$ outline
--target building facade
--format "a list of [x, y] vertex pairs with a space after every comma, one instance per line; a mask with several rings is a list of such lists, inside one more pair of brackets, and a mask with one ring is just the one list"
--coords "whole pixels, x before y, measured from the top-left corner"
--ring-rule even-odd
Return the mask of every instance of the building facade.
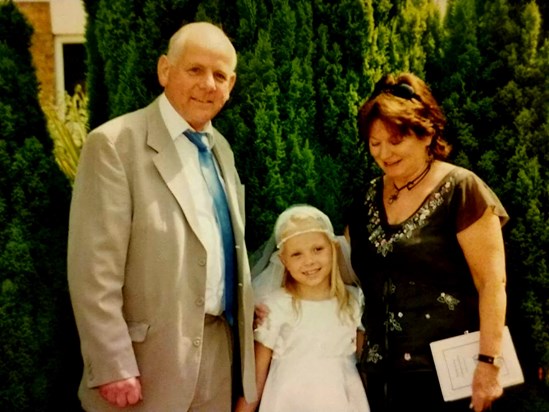
[[85, 50], [84, 45], [85, 15], [84, 6], [81, 0], [14, 0], [15, 4], [28, 21], [35, 31], [32, 37], [31, 51], [41, 92], [40, 101], [42, 105], [50, 103], [55, 104], [62, 100], [65, 91], [72, 95], [77, 84], [84, 86], [85, 78]]

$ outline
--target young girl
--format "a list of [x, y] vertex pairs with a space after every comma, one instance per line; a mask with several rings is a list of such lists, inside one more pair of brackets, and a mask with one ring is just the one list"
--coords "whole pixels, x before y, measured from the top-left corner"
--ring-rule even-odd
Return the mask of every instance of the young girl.
[[280, 215], [275, 225], [275, 236], [279, 258], [283, 265], [282, 286], [266, 295], [263, 301], [269, 308], [267, 316], [255, 331], [256, 377], [259, 401], [248, 405], [243, 398], [239, 399], [236, 408], [237, 412], [255, 411], [258, 405], [260, 412], [280, 411], [321, 412], [355, 412], [369, 411], [368, 401], [356, 365], [356, 350], [362, 346], [363, 333], [360, 321], [362, 304], [361, 292], [357, 287], [345, 285], [341, 277], [338, 244], [329, 218], [319, 210], [307, 205], [298, 205], [289, 208]]

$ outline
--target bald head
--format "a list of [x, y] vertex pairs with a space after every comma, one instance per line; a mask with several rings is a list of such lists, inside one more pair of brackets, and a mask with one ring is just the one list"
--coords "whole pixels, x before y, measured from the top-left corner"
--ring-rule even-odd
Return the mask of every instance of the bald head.
[[160, 84], [164, 87], [164, 93], [175, 110], [184, 119], [197, 131], [202, 131], [217, 114], [228, 100], [236, 79], [236, 62], [237, 58], [235, 48], [222, 30], [211, 23], [201, 22], [185, 25], [174, 34], [170, 40], [167, 54], [160, 57], [158, 63], [158, 76]]
[[170, 39], [168, 48], [167, 57], [172, 61], [177, 60], [189, 43], [204, 45], [211, 49], [216, 49], [221, 52], [227, 53], [231, 56], [232, 64], [232, 69], [235, 70], [237, 63], [237, 56], [235, 48], [228, 37], [221, 28], [210, 23], [206, 22], [194, 22], [182, 26]]

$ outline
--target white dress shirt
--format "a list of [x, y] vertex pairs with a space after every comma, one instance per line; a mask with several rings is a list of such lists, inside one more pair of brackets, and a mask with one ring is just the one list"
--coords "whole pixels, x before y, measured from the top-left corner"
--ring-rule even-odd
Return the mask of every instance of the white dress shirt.
[[[199, 237], [203, 243], [207, 254], [207, 272], [205, 306], [206, 313], [217, 316], [223, 312], [224, 277], [224, 257], [221, 233], [216, 217], [213, 201], [201, 172], [197, 147], [182, 133], [188, 129], [194, 130], [175, 110], [163, 93], [159, 101], [160, 112], [168, 131], [174, 142], [181, 161], [185, 165], [183, 172], [191, 186], [186, 189], [189, 194], [189, 201], [193, 204], [198, 219], [200, 232]], [[213, 143], [213, 127], [210, 121], [202, 132], [207, 133], [208, 145], [212, 149]], [[218, 169], [220, 180], [224, 183]]]

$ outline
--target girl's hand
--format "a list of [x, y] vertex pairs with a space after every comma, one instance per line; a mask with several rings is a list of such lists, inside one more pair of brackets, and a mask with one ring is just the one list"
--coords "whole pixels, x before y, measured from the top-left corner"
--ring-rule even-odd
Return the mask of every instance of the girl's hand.
[[244, 397], [240, 397], [237, 402], [235, 408], [234, 412], [252, 412], [256, 411], [259, 402], [255, 402], [251, 404], [247, 403]]
[[262, 325], [269, 313], [269, 308], [264, 304], [260, 304], [255, 305], [254, 316], [254, 320], [253, 324], [254, 330], [258, 328], [258, 327]]

